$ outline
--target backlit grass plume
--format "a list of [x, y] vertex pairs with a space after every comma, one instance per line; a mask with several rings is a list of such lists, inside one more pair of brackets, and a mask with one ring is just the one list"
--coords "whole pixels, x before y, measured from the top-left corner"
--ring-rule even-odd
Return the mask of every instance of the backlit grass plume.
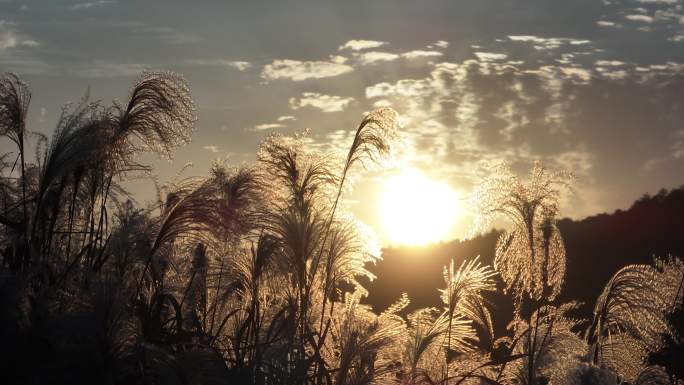
[[497, 243], [495, 265], [509, 289], [513, 289], [518, 297], [525, 295], [535, 299], [546, 298], [551, 300], [559, 294], [565, 273], [565, 251], [561, 237], [555, 223], [555, 217], [558, 212], [558, 202], [562, 188], [567, 188], [573, 178], [571, 174], [550, 172], [538, 162], [533, 167], [531, 179], [527, 182], [520, 181], [504, 164], [500, 167], [478, 187], [474, 193], [474, 201], [477, 207], [476, 228], [489, 225], [495, 216], [502, 216], [511, 223], [512, 229], [502, 235]]
[[20, 160], [21, 178], [21, 196], [22, 218], [20, 237], [23, 241], [23, 260], [18, 263], [25, 265], [28, 263], [29, 245], [28, 233], [27, 190], [27, 182], [25, 160], [25, 148], [26, 124], [27, 115], [31, 97], [30, 91], [26, 84], [21, 81], [15, 74], [8, 73], [0, 76], [0, 136], [5, 136], [15, 143], [18, 149], [18, 159]]
[[194, 125], [196, 108], [191, 96], [187, 83], [181, 76], [170, 72], [144, 72], [132, 89], [126, 105], [115, 104], [116, 113], [114, 129], [112, 133], [112, 149], [119, 159], [128, 160], [133, 153], [144, 148], [137, 144], [134, 139], [139, 139], [145, 147], [167, 157], [171, 157], [176, 146], [189, 142], [192, 129]]
[[657, 351], [661, 347], [663, 335], [673, 333], [666, 316], [672, 309], [672, 301], [678, 289], [668, 278], [674, 265], [666, 265], [662, 271], [647, 265], [629, 265], [618, 271], [607, 284], [598, 299], [594, 308], [594, 317], [590, 328], [587, 332], [587, 338], [590, 345], [590, 356], [593, 362], [611, 368], [625, 381], [633, 381], [646, 366], [646, 359], [649, 352]]
[[334, 213], [343, 190], [343, 186], [349, 171], [356, 163], [360, 163], [365, 166], [370, 162], [377, 162], [389, 154], [393, 143], [397, 137], [397, 120], [398, 116], [395, 110], [385, 106], [385, 108], [376, 109], [365, 115], [355, 132], [354, 138], [347, 155], [344, 167], [342, 171], [337, 194], [333, 206], [331, 217]]
[[445, 265], [443, 273], [445, 286], [445, 289], [439, 289], [441, 299], [447, 310], [450, 317], [456, 315], [465, 317], [476, 322], [486, 328], [491, 329], [491, 321], [488, 316], [483, 318], [482, 308], [486, 309], [486, 303], [483, 296], [495, 290], [495, 282], [493, 278], [497, 273], [489, 266], [482, 265], [478, 256], [472, 260], [462, 262], [458, 269], [455, 268], [454, 260], [452, 259], [448, 268]]
[[31, 98], [31, 94], [27, 85], [18, 78], [16, 74], [8, 73], [0, 76], [0, 136], [5, 136], [18, 145], [24, 141], [27, 115]]
[[[491, 267], [481, 265], [477, 257], [470, 261], [463, 261], [457, 270], [452, 259], [448, 268], [445, 265], [443, 273], [445, 288], [439, 289], [442, 302], [446, 307], [446, 312], [448, 319], [446, 335], [446, 346], [451, 348], [453, 322], [456, 317], [457, 322], [466, 319], [476, 322], [488, 335], [493, 336], [493, 328], [491, 318], [484, 295], [493, 292], [496, 286], [493, 278], [496, 274]], [[446, 378], [449, 379], [449, 349], [445, 349], [445, 356]]]
[[387, 156], [390, 152], [393, 141], [397, 138], [396, 128], [397, 124], [397, 114], [395, 110], [386, 107], [376, 109], [365, 115], [357, 129], [346, 160], [343, 175], [357, 162], [365, 165], [369, 161], [376, 162], [380, 160], [383, 156]]

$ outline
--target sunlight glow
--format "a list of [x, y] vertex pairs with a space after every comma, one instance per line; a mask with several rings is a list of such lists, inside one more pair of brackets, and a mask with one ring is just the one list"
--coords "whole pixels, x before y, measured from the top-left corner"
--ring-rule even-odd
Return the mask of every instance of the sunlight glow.
[[392, 244], [400, 244], [421, 245], [442, 240], [449, 234], [461, 210], [457, 194], [448, 184], [432, 180], [417, 170], [413, 169], [406, 169], [400, 174], [392, 177], [386, 181], [381, 192], [379, 206], [379, 214], [385, 236]]

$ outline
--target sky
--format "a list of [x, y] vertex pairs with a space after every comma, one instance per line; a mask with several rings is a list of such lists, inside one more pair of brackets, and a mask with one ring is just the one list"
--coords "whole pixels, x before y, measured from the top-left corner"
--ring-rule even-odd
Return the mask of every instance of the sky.
[[[504, 161], [524, 175], [537, 159], [550, 168], [572, 170], [577, 176], [574, 193], [565, 197], [560, 215], [576, 218], [627, 207], [642, 194], [684, 185], [684, 0], [457, 0], [273, 1], [22, 1], [0, 0], [0, 72], [16, 72], [33, 90], [29, 129], [50, 135], [65, 102], [81, 100], [87, 89], [94, 100], [124, 100], [133, 82], [143, 70], [171, 70], [186, 76], [198, 107], [198, 119], [192, 143], [178, 150], [173, 161], [148, 158], [162, 181], [173, 178], [177, 170], [190, 161], [194, 166], [183, 175], [203, 175], [217, 157], [238, 165], [253, 160], [260, 141], [272, 131], [288, 135], [310, 129], [309, 140], [323, 151], [346, 151], [362, 115], [375, 107], [392, 106], [401, 115], [401, 141], [391, 167], [385, 171], [357, 172], [358, 182], [346, 202], [359, 218], [373, 227], [378, 227], [377, 208], [383, 179], [404, 167], [416, 168], [432, 179], [446, 183], [464, 198], [491, 165]], [[130, 188], [142, 204], [156, 191], [150, 181], [138, 181]], [[465, 213], [448, 236], [461, 237], [468, 223]], [[8, 142], [0, 142], [0, 152], [12, 151]]]

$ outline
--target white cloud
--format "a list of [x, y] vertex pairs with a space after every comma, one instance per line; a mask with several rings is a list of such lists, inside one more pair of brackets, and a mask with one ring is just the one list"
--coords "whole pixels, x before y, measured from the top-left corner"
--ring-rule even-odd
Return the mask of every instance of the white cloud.
[[338, 50], [343, 50], [347, 49], [355, 51], [363, 50], [367, 49], [376, 48], [388, 44], [387, 42], [376, 41], [372, 40], [349, 40], [344, 44], [338, 47]]
[[560, 67], [560, 71], [565, 75], [572, 78], [576, 78], [582, 81], [589, 81], [591, 77], [591, 71], [583, 68], [573, 67]]
[[678, 0], [636, 0], [637, 2], [645, 4], [655, 4], [653, 3], [662, 4], [676, 4]]
[[262, 70], [261, 77], [267, 80], [283, 79], [287, 79], [295, 81], [301, 81], [309, 79], [318, 79], [338, 76], [353, 71], [352, 67], [348, 65], [331, 61], [304, 61], [285, 59], [278, 59], [267, 65]]
[[297, 119], [293, 116], [289, 115], [284, 115], [286, 116], [281, 116], [277, 118], [277, 121], [280, 122], [293, 121]]
[[433, 91], [430, 91], [432, 85], [425, 79], [402, 79], [393, 84], [391, 84], [386, 82], [380, 83], [367, 87], [365, 92], [366, 98], [373, 98], [393, 96], [408, 97], [413, 97], [420, 96]]
[[240, 71], [244, 71], [248, 69], [252, 66], [250, 62], [244, 61], [231, 61], [227, 63], [227, 65], [236, 69]]
[[374, 108], [390, 107], [392, 106], [392, 102], [388, 100], [384, 99], [381, 99], [374, 102], [373, 105]]
[[447, 48], [449, 47], [449, 43], [448, 41], [440, 40], [432, 44], [433, 46], [441, 48]]
[[[365, 94], [366, 98], [370, 99], [371, 98], [384, 97], [392, 95], [396, 93], [396, 86], [386, 82], [382, 82], [384, 83], [380, 83], [370, 86], [366, 87]], [[406, 81], [409, 79], [404, 79], [402, 81]]]
[[550, 38], [543, 38], [532, 35], [512, 35], [507, 37], [512, 41], [529, 42], [538, 43], [542, 43], [546, 42], [550, 40], [556, 40], [558, 39]]
[[630, 15], [625, 15], [625, 19], [633, 21], [638, 21], [642, 22], [651, 23], [654, 21], [653, 17], [645, 15], [637, 14], [628, 14]]
[[614, 22], [602, 20], [601, 21], [597, 21], [596, 25], [603, 27], [619, 27], [620, 25]]
[[194, 59], [187, 62], [192, 65], [209, 66], [225, 66], [234, 68], [240, 71], [244, 71], [252, 67], [252, 63], [245, 61], [237, 61], [221, 59]]
[[600, 60], [595, 62], [595, 64], [599, 66], [620, 66], [625, 65], [625, 63], [621, 61], [615, 60]]
[[624, 70], [617, 70], [615, 71], [609, 70], [603, 67], [601, 67], [596, 70], [605, 78], [606, 78], [614, 80], [618, 80], [627, 78], [630, 75]]
[[409, 59], [421, 58], [442, 56], [443, 54], [444, 53], [438, 51], [418, 50], [414, 50], [412, 51], [406, 52], [401, 54], [402, 57]]
[[343, 56], [337, 55], [333, 56], [331, 56], [330, 59], [331, 62], [339, 64], [343, 64], [347, 62], [348, 60], [348, 58]]
[[290, 107], [294, 110], [307, 106], [317, 108], [325, 112], [334, 112], [343, 111], [350, 103], [354, 101], [354, 98], [350, 97], [344, 97], [332, 95], [328, 95], [312, 92], [304, 92], [300, 98], [291, 98], [289, 101]]
[[481, 61], [490, 61], [505, 60], [508, 56], [509, 55], [499, 53], [479, 52], [475, 52], [474, 55]]
[[361, 64], [365, 65], [374, 63], [382, 61], [391, 61], [397, 59], [399, 55], [392, 53], [376, 51], [366, 52], [362, 53], [357, 56]]
[[572, 45], [583, 45], [591, 43], [591, 41], [589, 40], [571, 39], [570, 38], [569, 43]]
[[21, 47], [35, 47], [39, 45], [37, 41], [30, 39], [24, 37], [17, 33], [14, 28], [14, 24], [4, 20], [0, 20], [0, 50]]
[[115, 3], [115, 1], [109, 0], [100, 0], [98, 1], [78, 3], [69, 6], [70, 11], [71, 10], [78, 10], [89, 9], [93, 8], [100, 7], [114, 3]]
[[219, 151], [218, 147], [214, 145], [206, 145], [208, 146], [204, 146], [203, 149], [209, 151], [213, 153], [218, 153]]
[[567, 38], [547, 37], [549, 38], [530, 35], [512, 35], [507, 37], [512, 41], [517, 42], [531, 43], [534, 44], [534, 48], [538, 50], [553, 49], [561, 47], [565, 43], [572, 45], [583, 45], [591, 42], [588, 40], [584, 40]]
[[260, 131], [272, 129], [280, 128], [284, 127], [284, 125], [277, 123], [262, 123], [264, 124], [259, 124], [254, 126], [251, 130], [254, 131]]

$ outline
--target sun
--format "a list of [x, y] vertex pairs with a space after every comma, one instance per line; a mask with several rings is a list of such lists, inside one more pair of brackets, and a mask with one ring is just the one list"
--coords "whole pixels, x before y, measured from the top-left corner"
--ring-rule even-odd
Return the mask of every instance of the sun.
[[458, 195], [448, 184], [430, 179], [416, 169], [406, 169], [399, 174], [388, 179], [385, 183], [380, 194], [379, 211], [380, 219], [385, 237], [393, 244], [421, 245], [442, 240], [449, 235], [460, 212], [460, 208]]

